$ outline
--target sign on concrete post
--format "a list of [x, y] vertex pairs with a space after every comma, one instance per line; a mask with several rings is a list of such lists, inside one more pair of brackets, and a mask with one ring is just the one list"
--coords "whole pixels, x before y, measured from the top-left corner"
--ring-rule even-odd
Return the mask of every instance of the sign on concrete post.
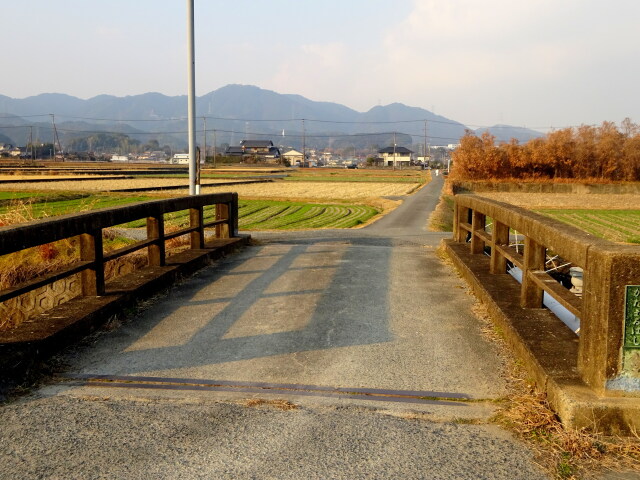
[[640, 285], [627, 285], [625, 295], [625, 320], [624, 349], [640, 349]]

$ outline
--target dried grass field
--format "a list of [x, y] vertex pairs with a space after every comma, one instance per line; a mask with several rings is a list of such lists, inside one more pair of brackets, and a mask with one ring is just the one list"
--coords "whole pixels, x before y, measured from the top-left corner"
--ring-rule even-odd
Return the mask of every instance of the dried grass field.
[[[76, 177], [72, 177], [68, 180], [62, 180], [63, 176], [56, 176], [57, 181], [53, 182], [15, 183], [3, 183], [1, 186], [2, 190], [20, 191], [39, 190], [49, 190], [83, 192], [104, 192], [135, 188], [172, 187], [187, 189], [189, 182], [187, 178], [128, 178], [107, 180], [95, 178], [88, 178], [80, 180]], [[202, 185], [214, 185], [217, 183], [227, 183], [235, 181], [231, 179], [211, 180], [207, 179], [202, 181]], [[225, 191], [230, 191], [228, 185]]]
[[640, 194], [586, 194], [530, 193], [508, 192], [478, 192], [477, 195], [489, 198], [514, 205], [530, 209], [610, 209], [614, 210], [635, 209], [640, 208]]

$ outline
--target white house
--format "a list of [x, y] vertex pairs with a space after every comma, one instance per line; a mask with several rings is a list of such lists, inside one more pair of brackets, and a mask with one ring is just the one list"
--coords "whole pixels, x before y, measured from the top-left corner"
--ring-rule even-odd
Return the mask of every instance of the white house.
[[397, 146], [395, 147], [391, 146], [382, 149], [377, 152], [381, 155], [382, 159], [383, 166], [409, 166], [411, 161], [411, 156], [414, 152], [404, 147]]

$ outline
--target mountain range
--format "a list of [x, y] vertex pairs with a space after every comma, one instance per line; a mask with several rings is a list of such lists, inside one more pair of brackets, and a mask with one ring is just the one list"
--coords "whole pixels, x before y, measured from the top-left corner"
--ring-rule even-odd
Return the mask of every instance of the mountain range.
[[[423, 145], [426, 127], [427, 143], [433, 146], [455, 144], [468, 128], [462, 123], [435, 114], [425, 109], [394, 103], [384, 106], [376, 106], [363, 113], [337, 103], [313, 101], [299, 95], [281, 94], [253, 86], [239, 85], [228, 85], [197, 98], [196, 102], [198, 141], [202, 142], [206, 121], [207, 143], [212, 144], [214, 132], [216, 144], [237, 144], [243, 139], [271, 139], [275, 144], [300, 148], [304, 138], [307, 147], [363, 148], [389, 145], [394, 142], [405, 147]], [[187, 96], [167, 96], [156, 92], [123, 97], [101, 95], [85, 100], [62, 94], [43, 94], [22, 99], [16, 99], [0, 95], [0, 142], [25, 145], [32, 134], [35, 141], [52, 142], [54, 121], [62, 144], [100, 132], [125, 135], [143, 143], [155, 138], [162, 145], [167, 144], [176, 149], [185, 148], [187, 140]], [[539, 132], [517, 127], [498, 125], [487, 129], [500, 141], [509, 141], [512, 137], [522, 141], [544, 135]]]

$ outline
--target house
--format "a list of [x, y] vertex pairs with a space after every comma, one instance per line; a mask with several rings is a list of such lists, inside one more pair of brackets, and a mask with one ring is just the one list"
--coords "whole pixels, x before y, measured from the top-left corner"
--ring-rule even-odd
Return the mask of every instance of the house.
[[275, 147], [274, 146], [273, 142], [269, 140], [242, 140], [239, 147], [242, 147], [245, 153], [250, 154], [260, 154], [262, 155], [269, 154], [270, 150]]
[[409, 166], [411, 162], [411, 156], [414, 152], [404, 147], [396, 146], [392, 146], [381, 149], [377, 152], [381, 155], [382, 166]]
[[26, 149], [18, 147], [12, 147], [8, 152], [11, 157], [20, 157], [24, 155]]
[[225, 150], [224, 155], [231, 156], [243, 156], [244, 152], [243, 148], [239, 146], [230, 146]]
[[14, 147], [13, 145], [4, 143], [0, 143], [0, 156], [9, 156], [11, 151]]
[[268, 140], [242, 140], [239, 146], [229, 146], [225, 151], [225, 155], [233, 156], [252, 157], [257, 157], [269, 160], [279, 159], [281, 155], [279, 148], [275, 147], [272, 141]]
[[283, 154], [282, 153], [283, 158], [289, 161], [291, 165], [295, 165], [296, 163], [301, 164], [303, 160], [303, 153], [300, 152], [296, 150], [292, 149], [287, 152]]

